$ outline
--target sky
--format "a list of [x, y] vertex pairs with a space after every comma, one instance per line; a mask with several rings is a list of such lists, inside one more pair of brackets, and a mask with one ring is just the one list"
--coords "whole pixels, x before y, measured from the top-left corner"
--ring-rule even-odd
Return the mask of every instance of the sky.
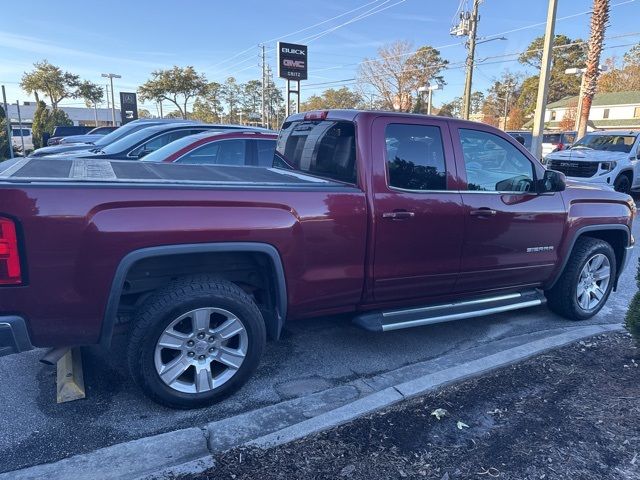
[[[34, 100], [18, 87], [23, 73], [30, 70], [34, 62], [44, 59], [95, 83], [106, 83], [100, 73], [116, 73], [123, 77], [115, 81], [115, 91], [135, 91], [156, 69], [191, 65], [211, 81], [223, 82], [229, 75], [241, 82], [260, 78], [259, 44], [265, 44], [268, 64], [276, 71], [275, 46], [277, 40], [308, 44], [309, 79], [301, 86], [303, 99], [330, 87], [353, 86], [360, 61], [375, 57], [378, 47], [397, 40], [408, 40], [417, 48], [426, 44], [437, 48], [453, 67], [444, 72], [446, 85], [434, 94], [434, 104], [438, 105], [463, 94], [465, 53], [464, 40], [448, 34], [462, 0], [237, 0], [232, 2], [219, 0], [111, 0], [104, 2], [23, 0], [3, 2], [0, 32], [0, 83], [6, 86], [8, 102]], [[510, 54], [525, 50], [532, 39], [544, 34], [548, 0], [482, 0], [478, 33], [480, 38], [502, 36], [506, 38], [477, 45], [473, 90], [485, 90], [504, 70], [527, 72]], [[640, 0], [611, 0], [611, 12], [603, 56], [621, 56], [631, 45], [640, 42]], [[558, 0], [556, 34], [588, 38], [591, 0]], [[62, 105], [83, 106], [83, 100], [65, 100]], [[278, 85], [284, 87], [284, 79], [275, 79]], [[147, 106], [155, 114], [155, 107]]]

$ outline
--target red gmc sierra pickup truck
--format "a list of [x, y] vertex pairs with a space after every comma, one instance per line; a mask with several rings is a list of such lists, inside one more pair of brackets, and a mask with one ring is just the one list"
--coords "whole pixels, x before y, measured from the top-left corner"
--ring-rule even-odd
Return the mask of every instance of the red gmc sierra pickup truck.
[[128, 336], [130, 373], [145, 393], [158, 402], [175, 407], [188, 408], [209, 404], [236, 390], [253, 374], [269, 337], [278, 339], [285, 321], [352, 311], [355, 323], [368, 330], [383, 331], [461, 319], [547, 303], [552, 310], [574, 321], [589, 318], [601, 309], [616, 284], [634, 242], [631, 227], [636, 207], [630, 196], [594, 186], [567, 182], [561, 173], [546, 169], [515, 140], [491, 126], [454, 119], [395, 113], [335, 110], [292, 115], [282, 126], [272, 168], [84, 160], [17, 159], [0, 163], [0, 354], [16, 353], [36, 347], [61, 348], [99, 343], [108, 347], [115, 331]]

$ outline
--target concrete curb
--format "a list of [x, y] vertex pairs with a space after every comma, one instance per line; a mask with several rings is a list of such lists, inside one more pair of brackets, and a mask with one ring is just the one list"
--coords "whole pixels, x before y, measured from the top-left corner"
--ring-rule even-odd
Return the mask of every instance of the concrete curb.
[[211, 459], [207, 446], [205, 436], [200, 428], [190, 428], [144, 438], [107, 447], [87, 454], [74, 456], [54, 463], [45, 464], [11, 472], [0, 474], [0, 480], [46, 480], [63, 479], [67, 480], [130, 479], [153, 473], [153, 472], [207, 457]]
[[[266, 448], [287, 443], [331, 428], [439, 387], [489, 372], [587, 337], [623, 329], [622, 325], [591, 325], [583, 327], [573, 327], [558, 334], [529, 342], [424, 375], [418, 374], [426, 365], [416, 365], [414, 369], [406, 367], [380, 375], [370, 381], [359, 380], [308, 396], [291, 400], [208, 424], [203, 428], [190, 428], [144, 438], [100, 449], [91, 453], [75, 456], [56, 462], [0, 474], [0, 480], [37, 480], [160, 479], [186, 473], [198, 473], [212, 467], [215, 463], [212, 455], [242, 444]], [[412, 380], [398, 381], [404, 377]]]

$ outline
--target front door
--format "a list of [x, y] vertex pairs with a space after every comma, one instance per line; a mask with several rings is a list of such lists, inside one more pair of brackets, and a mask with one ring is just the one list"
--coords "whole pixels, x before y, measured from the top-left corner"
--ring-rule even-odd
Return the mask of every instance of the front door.
[[455, 290], [460, 293], [486, 291], [514, 287], [519, 288], [537, 286], [548, 278], [559, 260], [558, 249], [563, 235], [566, 219], [564, 203], [560, 192], [539, 194], [535, 192], [535, 181], [544, 171], [538, 166], [513, 143], [494, 133], [478, 126], [456, 129], [452, 134], [459, 169], [466, 178], [466, 189], [461, 193], [466, 223], [463, 247], [461, 271]]
[[463, 209], [457, 183], [455, 165], [448, 125], [445, 121], [430, 118], [400, 119], [391, 116], [377, 118], [373, 124], [373, 169], [372, 186], [374, 193], [374, 217], [373, 294], [376, 302], [412, 299], [427, 299], [450, 293], [458, 276], [464, 226]]

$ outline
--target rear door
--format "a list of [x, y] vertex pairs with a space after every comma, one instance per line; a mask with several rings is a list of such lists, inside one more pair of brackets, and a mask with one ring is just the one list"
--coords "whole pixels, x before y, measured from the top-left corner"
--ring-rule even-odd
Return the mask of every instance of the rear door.
[[461, 272], [456, 287], [457, 293], [478, 292], [514, 287], [535, 286], [548, 279], [558, 261], [558, 248], [563, 235], [566, 219], [564, 203], [560, 192], [537, 194], [534, 186], [543, 169], [535, 167], [533, 161], [510, 141], [481, 126], [468, 128], [457, 128], [452, 132], [460, 171], [465, 180], [466, 189], [461, 192], [466, 224], [463, 247]]
[[372, 135], [372, 186], [374, 194], [374, 262], [373, 269], [375, 302], [384, 302], [409, 299], [431, 299], [452, 292], [459, 271], [464, 225], [462, 204], [457, 179], [448, 125], [446, 121], [428, 118], [404, 118], [389, 116], [374, 119]]

